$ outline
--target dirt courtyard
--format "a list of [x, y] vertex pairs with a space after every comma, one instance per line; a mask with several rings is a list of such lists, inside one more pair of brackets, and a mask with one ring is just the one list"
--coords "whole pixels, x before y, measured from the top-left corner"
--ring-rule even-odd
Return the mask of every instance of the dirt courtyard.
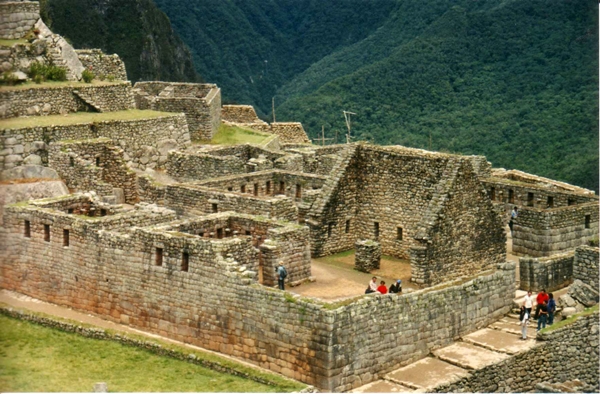
[[398, 279], [402, 279], [403, 292], [411, 292], [421, 287], [409, 281], [411, 276], [411, 268], [408, 260], [402, 260], [387, 256], [382, 256], [380, 268], [369, 273], [365, 273], [354, 270], [355, 252], [353, 250], [321, 258], [313, 259], [311, 269], [315, 282], [302, 284], [296, 287], [286, 287], [286, 290], [299, 295], [313, 297], [328, 301], [338, 301], [364, 294], [369, 282], [374, 275], [378, 278], [378, 283], [383, 279], [388, 288]]

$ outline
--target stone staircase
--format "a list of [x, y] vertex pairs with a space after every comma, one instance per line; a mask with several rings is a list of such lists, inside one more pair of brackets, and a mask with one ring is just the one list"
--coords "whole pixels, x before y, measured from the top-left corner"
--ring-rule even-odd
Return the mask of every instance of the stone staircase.
[[[448, 384], [470, 375], [471, 372], [499, 362], [531, 348], [536, 345], [536, 323], [533, 319], [528, 326], [528, 340], [521, 340], [521, 330], [518, 313], [511, 313], [487, 327], [464, 336], [458, 341], [432, 352], [430, 356], [388, 373], [383, 378], [379, 380], [357, 388], [351, 391], [358, 393], [385, 392], [427, 392], [443, 384]], [[517, 291], [515, 295], [515, 306], [521, 305], [526, 292]], [[554, 293], [556, 299], [568, 290], [566, 288]]]
[[92, 96], [84, 92], [77, 90], [73, 90], [73, 94], [77, 97], [92, 109], [96, 112], [110, 112], [105, 110], [99, 104], [95, 102]]

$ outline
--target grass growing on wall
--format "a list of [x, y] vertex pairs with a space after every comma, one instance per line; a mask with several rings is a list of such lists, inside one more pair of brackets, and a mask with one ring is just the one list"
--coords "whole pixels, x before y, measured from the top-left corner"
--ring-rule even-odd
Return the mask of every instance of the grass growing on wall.
[[0, 386], [3, 391], [48, 392], [52, 391], [73, 392], [91, 391], [95, 382], [106, 382], [110, 391], [127, 392], [192, 392], [279, 392], [295, 390], [299, 387], [269, 386], [231, 375], [218, 372], [182, 361], [156, 355], [144, 350], [119, 344], [114, 342], [87, 338], [0, 315], [0, 366]]
[[221, 124], [218, 131], [210, 142], [203, 142], [206, 143], [220, 145], [234, 145], [247, 143], [258, 144], [262, 143], [262, 142], [271, 135], [266, 133], [239, 127]]
[[82, 112], [72, 113], [65, 115], [37, 116], [12, 118], [4, 120], [0, 120], [0, 129], [15, 129], [29, 127], [42, 127], [54, 125], [68, 125], [84, 123], [90, 123], [108, 121], [149, 119], [164, 116], [174, 116], [179, 114], [174, 113], [162, 112], [147, 110], [126, 110], [120, 111], [99, 113], [93, 112]]

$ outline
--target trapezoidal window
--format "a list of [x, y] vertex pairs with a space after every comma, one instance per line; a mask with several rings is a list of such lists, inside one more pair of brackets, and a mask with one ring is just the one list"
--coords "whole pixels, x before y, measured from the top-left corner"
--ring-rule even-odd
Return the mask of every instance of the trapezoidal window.
[[329, 223], [328, 225], [327, 234], [328, 238], [330, 238], [332, 234], [332, 231], [333, 223]]
[[245, 235], [247, 235], [247, 236], [251, 235], [251, 231], [249, 230], [245, 230]]
[[495, 200], [496, 198], [496, 194], [495, 187], [491, 187], [490, 190], [489, 196], [491, 200]]
[[96, 167], [100, 167], [101, 163], [100, 157], [96, 157], [95, 159], [96, 163]]
[[158, 266], [162, 266], [163, 262], [163, 249], [161, 248], [155, 248], [155, 265]]
[[223, 237], [223, 230], [222, 228], [218, 228], [217, 231], [217, 237], [218, 239], [222, 239]]
[[568, 206], [574, 205], [574, 199], [569, 198], [567, 202]]
[[527, 206], [532, 207], [534, 206], [534, 194], [532, 192], [528, 192], [527, 197]]
[[300, 199], [302, 195], [301, 186], [300, 184], [296, 184], [296, 190], [295, 197], [298, 199]]
[[184, 272], [188, 272], [189, 268], [189, 253], [184, 251], [182, 254], [181, 270]]
[[50, 225], [44, 224], [44, 241], [46, 242], [50, 242]]
[[345, 225], [345, 233], [349, 233], [350, 229], [350, 220], [346, 220]]
[[70, 236], [69, 231], [68, 229], [64, 229], [63, 232], [63, 247], [69, 247], [70, 243]]
[[281, 181], [279, 187], [279, 194], [285, 194], [285, 182]]
[[233, 192], [233, 187], [228, 187], [227, 190], [231, 192], [232, 190]]
[[24, 237], [31, 238], [31, 226], [30, 221], [26, 220], [24, 222]]
[[69, 165], [70, 167], [74, 167], [75, 165], [75, 161], [73, 157], [69, 157]]
[[241, 193], [245, 193], [246, 191], [246, 186], [244, 185], [242, 185], [240, 189], [241, 191]]
[[508, 203], [514, 204], [514, 191], [511, 189], [509, 189], [508, 192]]
[[259, 188], [259, 186], [256, 182], [253, 186], [253, 192], [254, 196], [258, 196]]
[[100, 216], [106, 216], [107, 214], [107, 210], [105, 209], [100, 209]]
[[266, 183], [266, 193], [267, 195], [270, 194], [271, 190], [271, 183], [272, 182], [268, 181]]
[[401, 227], [397, 227], [397, 240], [402, 241], [403, 239], [403, 228]]
[[213, 213], [217, 213], [218, 211], [218, 204], [214, 203], [212, 205], [212, 211]]
[[585, 228], [588, 229], [590, 228], [591, 219], [591, 215], [586, 215], [585, 218]]
[[554, 207], [554, 200], [553, 196], [548, 196], [547, 199], [547, 206], [550, 208]]
[[379, 222], [374, 222], [374, 238], [377, 240], [379, 238], [380, 232]]

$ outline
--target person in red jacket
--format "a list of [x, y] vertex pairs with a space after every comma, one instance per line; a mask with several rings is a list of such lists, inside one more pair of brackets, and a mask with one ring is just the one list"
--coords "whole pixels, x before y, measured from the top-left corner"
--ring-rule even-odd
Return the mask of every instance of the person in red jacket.
[[388, 290], [386, 286], [385, 285], [385, 281], [381, 281], [380, 284], [380, 285], [377, 289], [378, 292], [382, 294], [387, 294]]

